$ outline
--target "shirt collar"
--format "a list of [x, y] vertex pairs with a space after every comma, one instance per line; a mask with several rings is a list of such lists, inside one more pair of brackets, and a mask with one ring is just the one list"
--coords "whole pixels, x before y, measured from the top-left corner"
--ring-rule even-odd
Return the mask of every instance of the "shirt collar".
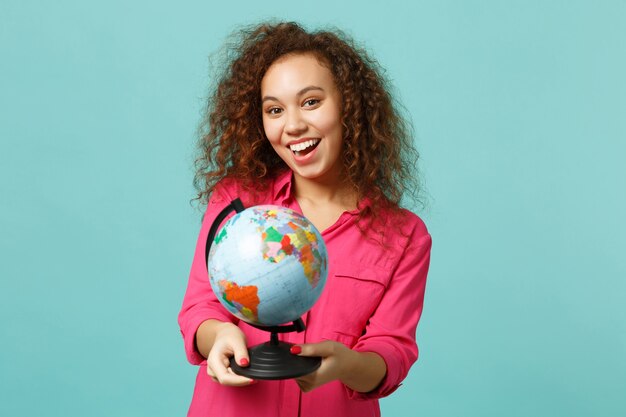
[[278, 201], [283, 202], [291, 197], [293, 188], [293, 173], [289, 168], [278, 174], [274, 181], [273, 192], [273, 197], [274, 201]]

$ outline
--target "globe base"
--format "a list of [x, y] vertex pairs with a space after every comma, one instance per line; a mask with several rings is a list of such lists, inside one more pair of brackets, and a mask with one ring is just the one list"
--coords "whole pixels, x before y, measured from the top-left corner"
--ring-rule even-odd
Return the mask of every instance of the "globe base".
[[295, 378], [306, 375], [313, 372], [319, 368], [321, 364], [321, 357], [302, 357], [291, 353], [290, 349], [293, 344], [287, 342], [277, 341], [270, 341], [250, 348], [248, 350], [250, 358], [249, 366], [245, 367], [238, 366], [232, 356], [230, 360], [230, 365], [234, 373], [253, 379], [262, 380], [278, 380]]

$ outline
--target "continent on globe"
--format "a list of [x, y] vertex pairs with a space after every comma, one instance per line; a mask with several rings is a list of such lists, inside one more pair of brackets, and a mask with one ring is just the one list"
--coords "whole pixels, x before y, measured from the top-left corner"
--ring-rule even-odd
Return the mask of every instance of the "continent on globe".
[[283, 260], [286, 256], [295, 256], [303, 267], [304, 273], [310, 285], [314, 288], [318, 285], [320, 279], [321, 265], [315, 260], [321, 258], [318, 249], [318, 241], [316, 235], [302, 228], [302, 225], [297, 224], [292, 220], [281, 225], [277, 228], [273, 226], [267, 228], [259, 227], [259, 231], [263, 242], [263, 258], [269, 262], [278, 263]]
[[258, 306], [260, 301], [257, 294], [258, 290], [256, 286], [239, 286], [234, 282], [226, 280], [219, 280], [219, 286], [222, 291], [222, 299], [228, 304], [252, 321], [258, 321]]

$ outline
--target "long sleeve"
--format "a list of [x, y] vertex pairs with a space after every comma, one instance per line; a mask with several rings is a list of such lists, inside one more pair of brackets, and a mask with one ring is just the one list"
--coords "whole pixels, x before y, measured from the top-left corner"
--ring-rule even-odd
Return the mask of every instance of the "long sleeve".
[[423, 235], [411, 238], [403, 253], [383, 297], [374, 313], [370, 319], [364, 335], [360, 337], [353, 349], [363, 352], [375, 352], [383, 358], [387, 366], [387, 373], [380, 385], [374, 391], [367, 393], [359, 393], [347, 388], [350, 399], [371, 399], [384, 397], [395, 391], [406, 376], [412, 364], [417, 360], [418, 350], [415, 340], [416, 328], [422, 312], [426, 280], [430, 260], [431, 238], [424, 228]]
[[195, 334], [201, 323], [209, 319], [213, 319], [237, 323], [237, 319], [226, 311], [216, 297], [211, 288], [208, 277], [205, 255], [206, 241], [212, 223], [223, 208], [230, 203], [231, 199], [224, 188], [218, 184], [209, 201], [203, 220], [196, 247], [186, 292], [178, 319], [184, 342], [184, 346], [188, 360], [191, 364], [198, 365], [206, 359], [197, 350], [195, 339]]

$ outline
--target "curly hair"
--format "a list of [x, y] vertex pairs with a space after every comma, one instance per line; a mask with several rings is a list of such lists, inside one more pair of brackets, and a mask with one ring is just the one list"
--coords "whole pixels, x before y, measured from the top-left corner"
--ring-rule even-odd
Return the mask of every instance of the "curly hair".
[[342, 156], [346, 174], [360, 202], [366, 197], [371, 204], [362, 206], [361, 217], [373, 219], [382, 207], [399, 208], [401, 199], [408, 194], [416, 200], [419, 184], [415, 171], [418, 154], [412, 144], [412, 131], [410, 123], [400, 113], [400, 107], [391, 96], [389, 83], [383, 76], [383, 70], [363, 49], [356, 46], [353, 40], [339, 30], [308, 32], [295, 22], [282, 23], [265, 23], [243, 29], [235, 37], [234, 42], [226, 47], [221, 73], [217, 76], [213, 94], [209, 99], [204, 118], [200, 126], [199, 155], [195, 162], [196, 171], [194, 185], [198, 191], [197, 200], [206, 202], [218, 181], [226, 177], [238, 179], [247, 189], [258, 189], [270, 181], [265, 181], [287, 166], [274, 150], [265, 135], [262, 120], [261, 95], [261, 81], [269, 67], [280, 58], [288, 54], [311, 53], [331, 71], [342, 100], [342, 118], [344, 147]]

